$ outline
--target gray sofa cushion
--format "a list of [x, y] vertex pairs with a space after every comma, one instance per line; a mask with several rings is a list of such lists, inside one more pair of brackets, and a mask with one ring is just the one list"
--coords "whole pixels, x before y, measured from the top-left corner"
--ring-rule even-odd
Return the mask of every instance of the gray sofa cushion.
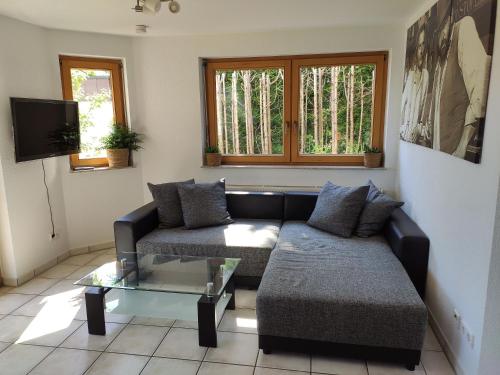
[[138, 241], [136, 246], [138, 254], [150, 254], [159, 253], [164, 254], [221, 257], [230, 257], [242, 259], [236, 271], [236, 275], [249, 276], [262, 276], [270, 255], [277, 241], [281, 222], [276, 220], [263, 220], [237, 219], [234, 223], [221, 226], [210, 227], [188, 230], [182, 228], [164, 229], [157, 229], [148, 234]]
[[215, 183], [189, 184], [183, 184], [178, 186], [178, 190], [182, 207], [183, 217], [186, 228], [191, 229], [210, 226], [228, 224], [232, 222], [230, 215], [227, 209], [227, 203], [225, 193], [225, 181], [222, 180]]
[[349, 239], [331, 235], [308, 226], [303, 222], [285, 222], [280, 233], [279, 241], [271, 256], [257, 294], [258, 334], [350, 344], [421, 350], [423, 342], [427, 318], [427, 310], [400, 262], [393, 253], [383, 237], [375, 236], [367, 239], [354, 237]]
[[156, 184], [148, 183], [148, 186], [151, 193], [156, 204], [158, 210], [159, 228], [172, 228], [182, 226], [184, 225], [182, 209], [178, 191], [178, 186], [184, 184], [194, 184], [194, 178], [183, 182], [176, 182], [160, 184]]
[[395, 209], [400, 207], [405, 203], [396, 201], [383, 193], [375, 186], [371, 180], [368, 183], [370, 188], [365, 205], [360, 215], [358, 224], [355, 231], [355, 234], [360, 237], [369, 237], [378, 233], [382, 230], [385, 223]]
[[355, 228], [362, 209], [365, 203], [369, 188], [368, 186], [354, 187], [343, 187], [335, 185], [328, 181], [322, 189], [318, 197], [315, 208], [307, 223], [316, 228], [344, 237], [350, 237]]

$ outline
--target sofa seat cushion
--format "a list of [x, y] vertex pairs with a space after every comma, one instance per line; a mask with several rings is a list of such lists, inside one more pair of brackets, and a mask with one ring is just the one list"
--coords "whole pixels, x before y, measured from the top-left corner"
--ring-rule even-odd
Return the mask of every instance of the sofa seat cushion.
[[417, 350], [422, 348], [427, 318], [427, 310], [400, 262], [382, 236], [367, 238], [342, 238], [310, 227], [303, 222], [284, 222], [278, 243], [270, 258], [257, 294], [258, 334], [348, 344]]
[[238, 258], [242, 259], [236, 271], [235, 275], [261, 277], [264, 271], [270, 255], [276, 243], [282, 221], [277, 220], [237, 219], [232, 224], [188, 230], [184, 228], [156, 229], [139, 240], [136, 246], [138, 254], [149, 254], [153, 253], [179, 255]]

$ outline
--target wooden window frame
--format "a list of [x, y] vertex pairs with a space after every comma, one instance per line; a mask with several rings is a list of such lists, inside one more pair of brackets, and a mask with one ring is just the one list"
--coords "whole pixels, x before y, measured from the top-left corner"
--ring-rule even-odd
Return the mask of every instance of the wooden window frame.
[[[115, 123], [127, 126], [126, 117], [124, 92], [123, 77], [123, 64], [121, 60], [117, 59], [96, 58], [60, 55], [59, 58], [63, 99], [68, 100], [73, 100], [73, 95], [71, 77], [71, 69], [88, 69], [107, 70], [111, 72], [112, 89], [112, 97]], [[109, 166], [107, 158], [98, 158], [80, 159], [79, 154], [70, 155], [70, 165], [71, 169], [76, 169], [82, 167], [93, 167], [97, 168]]]
[[376, 66], [376, 76], [373, 111], [372, 138], [371, 146], [377, 148], [383, 152], [384, 144], [384, 122], [385, 118], [388, 58], [388, 51], [370, 52], [314, 55], [305, 55], [247, 58], [211, 59], [204, 60], [205, 72], [205, 100], [207, 115], [207, 143], [211, 146], [217, 146], [217, 130], [215, 92], [215, 71], [220, 70], [235, 70], [271, 68], [280, 67], [285, 69], [285, 87], [284, 130], [283, 155], [223, 155], [221, 163], [231, 165], [252, 165], [256, 164], [285, 165], [320, 165], [343, 166], [363, 166], [363, 155], [355, 155], [351, 154], [343, 155], [299, 155], [299, 143], [298, 114], [299, 94], [298, 85], [300, 68], [304, 66], [330, 66], [372, 64]]

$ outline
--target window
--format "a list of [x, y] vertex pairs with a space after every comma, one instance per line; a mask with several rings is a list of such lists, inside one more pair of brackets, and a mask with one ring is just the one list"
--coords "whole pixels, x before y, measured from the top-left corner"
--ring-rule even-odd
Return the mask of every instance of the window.
[[60, 62], [63, 96], [64, 100], [76, 100], [79, 104], [81, 154], [70, 155], [70, 163], [72, 168], [85, 167], [106, 167], [108, 164], [105, 151], [99, 149], [101, 145], [100, 139], [111, 131], [113, 123], [126, 126], [126, 121], [123, 90], [122, 65], [120, 60], [89, 58], [69, 56], [60, 56]]
[[218, 146], [222, 154], [224, 164], [300, 164], [363, 165], [363, 151], [367, 146], [376, 147], [382, 150], [387, 60], [387, 52], [266, 58], [207, 60], [205, 64], [206, 98], [208, 125], [208, 141], [211, 146]]

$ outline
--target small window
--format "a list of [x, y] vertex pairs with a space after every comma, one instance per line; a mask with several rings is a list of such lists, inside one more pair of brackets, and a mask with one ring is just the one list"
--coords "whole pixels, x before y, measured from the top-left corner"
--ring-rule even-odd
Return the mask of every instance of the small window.
[[64, 99], [77, 101], [79, 105], [81, 149], [80, 154], [70, 155], [70, 164], [73, 169], [81, 167], [106, 167], [108, 164], [105, 151], [100, 149], [101, 144], [100, 139], [111, 131], [113, 123], [126, 126], [122, 64], [120, 60], [116, 60], [65, 56], [60, 56], [61, 77], [63, 94]]
[[210, 145], [220, 147], [224, 164], [302, 164], [363, 165], [363, 150], [368, 146], [383, 149], [383, 117], [385, 105], [386, 67], [386, 52], [340, 55], [269, 58], [206, 60], [206, 94], [208, 118], [208, 136]]

